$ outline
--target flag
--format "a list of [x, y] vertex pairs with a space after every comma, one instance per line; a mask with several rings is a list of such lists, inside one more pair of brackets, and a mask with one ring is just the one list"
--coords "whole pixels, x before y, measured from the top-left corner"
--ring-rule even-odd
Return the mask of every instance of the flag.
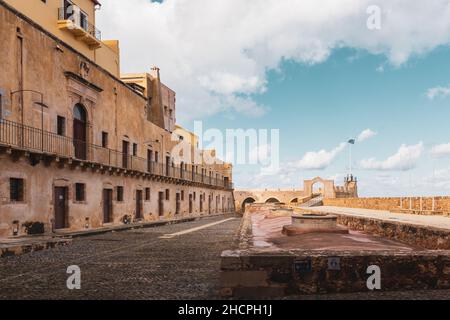
[[354, 145], [355, 143], [355, 139], [351, 139], [347, 142], [350, 144]]

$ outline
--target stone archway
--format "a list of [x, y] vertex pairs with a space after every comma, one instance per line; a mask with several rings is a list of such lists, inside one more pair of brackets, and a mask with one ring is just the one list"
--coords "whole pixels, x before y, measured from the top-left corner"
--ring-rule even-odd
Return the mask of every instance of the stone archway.
[[317, 177], [311, 180], [305, 180], [304, 183], [304, 190], [306, 195], [314, 196], [314, 185], [318, 184], [319, 183], [323, 185], [323, 189], [321, 190], [321, 194], [326, 198], [335, 198], [336, 196], [334, 182], [334, 180], [328, 180], [322, 179], [321, 177]]
[[242, 203], [242, 205], [241, 208], [242, 212], [245, 212], [245, 208], [247, 204], [255, 203], [257, 201], [254, 198], [250, 197], [246, 198]]
[[267, 203], [282, 203], [276, 198], [272, 197], [268, 199], [264, 202]]

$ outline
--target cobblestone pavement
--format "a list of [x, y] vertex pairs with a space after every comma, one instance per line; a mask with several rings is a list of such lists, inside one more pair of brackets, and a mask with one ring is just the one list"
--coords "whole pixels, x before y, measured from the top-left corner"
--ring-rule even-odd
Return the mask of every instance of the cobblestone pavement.
[[[160, 239], [159, 237], [230, 218], [230, 216], [206, 218], [191, 222], [146, 229], [139, 229], [74, 239], [72, 246], [37, 252], [20, 256], [0, 259], [0, 299], [195, 299], [214, 298], [218, 296], [218, 285], [221, 251], [231, 248], [235, 233], [240, 223], [239, 218], [190, 233], [180, 235], [170, 239]], [[66, 284], [68, 276], [66, 270], [69, 265], [78, 265], [81, 269], [81, 290], [68, 290]]]
[[[171, 238], [159, 238], [162, 236], [220, 221], [231, 217], [227, 216], [206, 218], [192, 222], [145, 229], [140, 229], [75, 239], [71, 246], [36, 252], [20, 256], [0, 259], [0, 299], [213, 299], [218, 298], [218, 286], [220, 262], [220, 253], [232, 247], [235, 233], [241, 220], [236, 219]], [[345, 299], [450, 299], [450, 289], [441, 291], [385, 292], [319, 295], [290, 297], [289, 299]], [[66, 270], [69, 265], [78, 265], [81, 269], [82, 275], [81, 290], [68, 290], [66, 286], [67, 275]]]

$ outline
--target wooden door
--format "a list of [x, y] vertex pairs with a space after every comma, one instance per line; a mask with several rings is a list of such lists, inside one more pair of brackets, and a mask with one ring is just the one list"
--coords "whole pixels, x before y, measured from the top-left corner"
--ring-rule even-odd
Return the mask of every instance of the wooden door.
[[55, 187], [54, 192], [54, 229], [62, 229], [67, 228], [67, 213], [68, 211], [67, 206], [68, 200], [67, 202], [68, 188], [66, 187]]
[[103, 222], [105, 223], [109, 223], [113, 221], [113, 190], [109, 189], [104, 189], [103, 192]]
[[129, 142], [127, 141], [123, 141], [122, 146], [122, 164], [123, 168], [128, 168], [128, 164], [129, 150]]
[[73, 124], [73, 131], [74, 129], [73, 135], [75, 156], [77, 159], [86, 160], [86, 123], [80, 120], [76, 119], [74, 119]]
[[143, 199], [143, 191], [141, 190], [137, 190], [136, 193], [136, 219], [142, 219], [143, 215], [142, 213], [143, 211], [142, 203]]
[[163, 216], [164, 214], [164, 192], [159, 192], [158, 197], [158, 208], [159, 216]]
[[181, 204], [180, 200], [181, 198], [180, 193], [176, 193], [176, 214], [180, 214]]

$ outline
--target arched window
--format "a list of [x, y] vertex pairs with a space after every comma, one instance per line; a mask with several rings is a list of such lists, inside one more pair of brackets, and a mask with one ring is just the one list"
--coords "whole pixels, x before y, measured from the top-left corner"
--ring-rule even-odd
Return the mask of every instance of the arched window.
[[86, 122], [86, 112], [84, 106], [78, 103], [74, 106], [74, 110], [73, 113], [74, 119], [78, 120], [84, 123]]

